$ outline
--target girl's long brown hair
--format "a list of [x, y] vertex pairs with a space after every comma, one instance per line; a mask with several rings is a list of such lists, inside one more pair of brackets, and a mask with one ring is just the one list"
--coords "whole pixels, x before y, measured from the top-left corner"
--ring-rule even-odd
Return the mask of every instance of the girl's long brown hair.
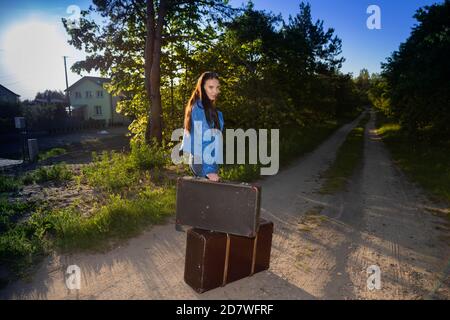
[[191, 118], [192, 108], [196, 100], [201, 100], [205, 113], [208, 124], [214, 122], [214, 127], [220, 129], [219, 124], [218, 115], [217, 111], [215, 107], [215, 102], [211, 101], [208, 97], [204, 89], [204, 85], [206, 81], [211, 79], [215, 79], [219, 80], [218, 74], [213, 72], [207, 72], [202, 73], [198, 80], [195, 88], [185, 108], [184, 126], [185, 130], [190, 132], [191, 128]]

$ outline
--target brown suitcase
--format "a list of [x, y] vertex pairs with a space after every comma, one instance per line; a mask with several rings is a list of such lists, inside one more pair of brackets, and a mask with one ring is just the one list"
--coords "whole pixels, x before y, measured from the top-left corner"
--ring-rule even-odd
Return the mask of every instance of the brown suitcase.
[[246, 277], [269, 268], [273, 228], [273, 223], [261, 219], [258, 232], [256, 237], [251, 238], [193, 228], [187, 231], [187, 240], [184, 279], [186, 283], [199, 293], [207, 291]]
[[176, 212], [176, 224], [192, 226], [196, 228], [220, 232], [249, 237], [255, 237], [258, 227], [260, 213], [261, 187], [244, 183], [223, 182], [214, 182], [205, 178], [189, 177], [183, 177], [177, 179]]

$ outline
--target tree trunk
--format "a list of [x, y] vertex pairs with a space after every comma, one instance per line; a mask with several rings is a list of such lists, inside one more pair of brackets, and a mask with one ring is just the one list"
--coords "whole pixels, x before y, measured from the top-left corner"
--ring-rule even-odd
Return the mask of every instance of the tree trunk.
[[146, 37], [144, 57], [144, 64], [145, 84], [149, 107], [148, 106], [147, 126], [146, 128], [145, 139], [147, 143], [150, 139], [151, 109], [152, 104], [151, 101], [151, 72], [153, 56], [154, 41], [155, 31], [155, 18], [154, 5], [153, 0], [147, 0], [146, 21]]
[[[147, 11], [148, 15], [147, 28], [147, 39], [151, 40], [151, 44], [146, 43], [146, 79], [147, 93], [149, 93], [150, 102], [150, 106], [146, 132], [146, 142], [150, 144], [155, 137], [160, 146], [162, 142], [162, 109], [160, 87], [160, 76], [161, 70], [160, 66], [161, 50], [161, 37], [165, 21], [165, 17], [167, 12], [167, 0], [160, 0], [157, 23], [155, 27], [154, 8], [153, 1], [149, 0]], [[152, 49], [152, 51], [147, 51], [147, 49]], [[148, 74], [148, 67], [150, 67], [150, 70]]]

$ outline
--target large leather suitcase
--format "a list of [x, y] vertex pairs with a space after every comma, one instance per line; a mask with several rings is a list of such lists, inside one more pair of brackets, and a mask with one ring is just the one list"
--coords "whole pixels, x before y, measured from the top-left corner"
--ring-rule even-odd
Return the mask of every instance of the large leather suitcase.
[[183, 177], [177, 179], [176, 210], [176, 224], [183, 225], [187, 225], [192, 227], [237, 235], [249, 237], [255, 237], [258, 227], [260, 213], [261, 191], [261, 187], [257, 185], [252, 185], [244, 183], [223, 182], [214, 182], [205, 178], [189, 177]]
[[260, 272], [269, 268], [273, 228], [273, 223], [265, 220], [261, 220], [257, 234], [254, 238], [251, 238], [193, 228], [187, 231], [187, 238], [184, 279], [187, 284], [191, 286], [194, 290], [200, 293], [222, 286], [226, 284], [252, 275], [255, 273]]

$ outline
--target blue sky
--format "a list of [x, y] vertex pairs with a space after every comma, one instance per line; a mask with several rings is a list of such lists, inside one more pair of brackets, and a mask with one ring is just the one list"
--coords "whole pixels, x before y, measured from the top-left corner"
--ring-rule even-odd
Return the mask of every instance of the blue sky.
[[[408, 37], [412, 28], [416, 21], [413, 17], [416, 10], [422, 6], [437, 3], [444, 3], [440, 0], [373, 0], [369, 1], [363, 0], [309, 0], [311, 8], [314, 21], [318, 19], [323, 20], [325, 28], [334, 28], [336, 33], [343, 41], [343, 56], [347, 59], [342, 68], [342, 72], [351, 72], [357, 75], [362, 68], [366, 68], [371, 72], [380, 72], [380, 63], [394, 51], [398, 49], [400, 43], [405, 41]], [[254, 1], [256, 9], [271, 11], [276, 14], [281, 13], [284, 19], [288, 20], [289, 15], [295, 16], [299, 11], [299, 0], [258, 0]], [[366, 13], [369, 5], [378, 5], [381, 11], [381, 30], [368, 30], [366, 22], [370, 15]], [[247, 1], [237, 0], [231, 0], [232, 4], [237, 6]]]
[[[76, 5], [83, 9], [87, 9], [91, 1], [87, 0], [56, 0], [42, 1], [18, 0], [12, 1], [0, 0], [0, 83], [20, 95], [21, 99], [34, 98], [37, 91], [48, 89], [65, 89], [63, 55], [68, 56], [68, 68], [77, 60], [83, 59], [84, 53], [76, 50], [67, 44], [67, 37], [60, 21], [62, 17], [70, 17], [66, 10], [71, 5]], [[381, 63], [408, 37], [415, 22], [412, 16], [419, 7], [436, 3], [442, 3], [443, 0], [326, 0], [308, 0], [312, 7], [312, 18], [324, 20], [325, 27], [332, 27], [343, 42], [343, 55], [346, 59], [342, 71], [358, 74], [360, 69], [366, 68], [371, 72], [379, 72]], [[276, 14], [281, 13], [287, 21], [288, 15], [295, 15], [298, 11], [300, 0], [254, 0], [255, 8], [270, 11]], [[366, 26], [366, 21], [369, 16], [366, 12], [369, 5], [378, 5], [381, 10], [381, 30], [369, 30]], [[69, 71], [69, 85], [80, 78]], [[231, 0], [231, 5], [238, 6], [247, 1], [239, 0]]]
[[[75, 61], [84, 59], [84, 53], [70, 46], [67, 42], [67, 36], [61, 22], [61, 18], [71, 16], [65, 11], [69, 5], [76, 4], [82, 9], [87, 9], [91, 1], [63, 1], [59, 0], [41, 1], [18, 0], [12, 1], [0, 0], [0, 83], [21, 96], [21, 100], [33, 99], [38, 91], [42, 91], [46, 89], [65, 90], [64, 60], [62, 56], [68, 56], [67, 63], [69, 68]], [[68, 78], [69, 86], [81, 77], [68, 71]]]

